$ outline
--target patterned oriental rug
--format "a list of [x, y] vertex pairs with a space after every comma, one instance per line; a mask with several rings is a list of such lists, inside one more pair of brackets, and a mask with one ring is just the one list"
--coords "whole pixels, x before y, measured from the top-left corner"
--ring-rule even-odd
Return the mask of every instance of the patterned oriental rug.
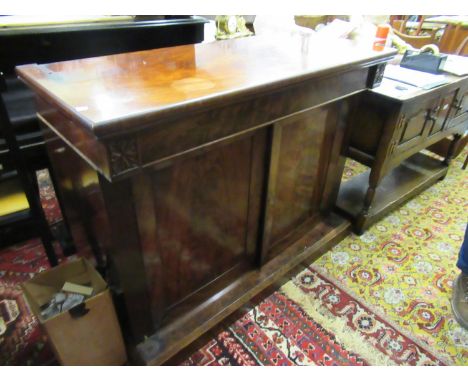
[[[183, 362], [184, 365], [291, 365], [295, 364], [316, 365], [468, 365], [468, 331], [460, 327], [453, 317], [450, 305], [453, 281], [460, 272], [455, 266], [468, 218], [468, 179], [461, 167], [468, 152], [466, 148], [452, 164], [447, 177], [377, 223], [361, 236], [352, 234], [294, 277], [279, 290], [262, 301], [235, 323], [227, 327]], [[366, 169], [354, 161], [347, 160], [343, 182]]]
[[[21, 290], [20, 284], [34, 276], [35, 274], [50, 268], [44, 249], [39, 239], [33, 239], [24, 243], [0, 250], [0, 365], [47, 365], [55, 363], [53, 353], [45, 335], [39, 326], [38, 320], [30, 312]], [[47, 170], [38, 172], [38, 180], [42, 205], [48, 221], [52, 228], [62, 220], [60, 208], [47, 172]], [[64, 259], [61, 253], [61, 249], [58, 243], [54, 243], [55, 251], [60, 260]]]
[[[455, 265], [467, 221], [468, 197], [468, 183], [466, 175], [461, 166], [468, 149], [454, 161], [445, 180], [436, 184], [373, 226], [362, 236], [351, 235], [312, 264], [308, 264], [277, 291], [260, 301], [255, 301], [255, 307], [232, 324], [221, 325], [221, 329], [184, 360], [181, 365], [468, 365], [468, 332], [459, 326], [451, 314], [450, 301], [452, 284], [459, 271]], [[49, 267], [39, 239], [0, 251], [0, 334], [0, 365], [42, 365], [55, 363], [46, 338], [28, 309], [20, 290], [20, 283]], [[43, 201], [49, 221], [53, 224], [62, 218], [46, 173], [39, 175]], [[366, 168], [353, 161], [347, 161], [344, 177], [345, 181]], [[2, 332], [2, 319], [6, 323]]]

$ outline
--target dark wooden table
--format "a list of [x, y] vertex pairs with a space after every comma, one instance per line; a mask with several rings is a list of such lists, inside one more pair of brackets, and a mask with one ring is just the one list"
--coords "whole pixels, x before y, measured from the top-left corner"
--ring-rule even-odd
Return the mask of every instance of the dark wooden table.
[[[39, 18], [43, 24], [32, 24], [14, 25], [8, 24], [7, 20], [11, 21], [11, 17], [0, 17], [0, 73], [0, 90], [7, 114], [2, 115], [12, 126], [21, 157], [32, 174], [36, 170], [50, 167], [41, 129], [36, 116], [34, 93], [16, 78], [15, 67], [20, 64], [45, 63], [128, 52], [133, 51], [196, 43], [203, 41], [205, 19], [197, 16], [117, 17], [100, 17], [92, 22], [93, 18], [86, 17], [73, 23], [47, 24], [47, 18]], [[16, 174], [5, 139], [0, 132], [0, 184], [3, 180], [15, 178]], [[58, 237], [66, 254], [72, 253], [74, 247], [64, 229], [67, 225], [66, 219], [55, 227], [55, 232], [59, 232]], [[80, 210], [84, 221], [89, 216], [87, 206], [83, 204]], [[99, 259], [99, 244], [91, 239], [96, 254]], [[39, 22], [38, 18], [32, 17], [28, 20]], [[26, 234], [26, 229], [21, 229], [21, 234]], [[62, 196], [57, 193], [59, 204]], [[90, 225], [84, 224], [86, 232]], [[6, 229], [10, 229], [10, 225], [5, 225]]]
[[143, 19], [137, 18], [126, 20], [94, 22], [81, 22], [65, 24], [10, 26], [0, 27], [0, 70], [7, 75], [14, 72], [15, 65], [34, 63], [44, 63], [113, 54], [138, 50], [152, 49], [161, 47], [202, 42], [204, 34], [204, 24], [208, 21], [202, 17], [192, 16], [162, 16], [156, 19]]
[[[118, 284], [123, 292], [136, 356], [144, 364], [160, 364], [306, 259], [322, 253], [348, 234], [349, 222], [333, 213], [345, 159], [341, 152], [346, 123], [351, 106], [349, 96], [361, 92], [374, 81], [375, 71], [395, 55], [394, 51], [375, 52], [350, 41], [336, 41], [331, 49], [328, 41], [300, 36], [286, 40], [255, 37], [41, 65], [26, 65], [18, 68], [19, 76], [36, 92], [40, 118], [44, 127], [50, 156], [64, 196], [65, 210], [72, 223], [79, 218], [78, 210], [85, 207], [89, 209], [88, 230], [109, 255], [112, 283]], [[73, 234], [80, 234], [80, 221], [72, 225]]]
[[[449, 83], [427, 90], [412, 87], [385, 78], [381, 86], [358, 95], [356, 112], [351, 119], [349, 146], [347, 150], [347, 156], [371, 168], [346, 182], [341, 187], [337, 203], [338, 210], [353, 221], [354, 231], [359, 234], [388, 213], [437, 181], [445, 177], [456, 145], [468, 127], [468, 77], [459, 77], [448, 75]], [[444, 160], [439, 160], [419, 152], [452, 135], [454, 136], [444, 155]], [[408, 91], [398, 91], [395, 86], [404, 86]]]

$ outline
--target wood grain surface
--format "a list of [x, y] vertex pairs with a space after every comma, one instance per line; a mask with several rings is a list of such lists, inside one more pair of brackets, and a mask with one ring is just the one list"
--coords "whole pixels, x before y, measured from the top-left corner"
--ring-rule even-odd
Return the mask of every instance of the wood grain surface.
[[252, 90], [269, 89], [293, 82], [352, 67], [369, 66], [374, 61], [381, 61], [394, 54], [393, 50], [377, 52], [349, 40], [335, 40], [330, 50], [330, 41], [309, 36], [293, 38], [287, 40], [256, 37], [174, 47], [39, 65], [25, 65], [17, 68], [18, 75], [38, 92], [61, 105], [65, 110], [99, 135], [105, 135], [121, 130], [124, 126], [132, 129], [141, 124], [150, 122], [174, 112], [202, 106], [213, 101], [218, 102], [225, 97], [245, 94]]

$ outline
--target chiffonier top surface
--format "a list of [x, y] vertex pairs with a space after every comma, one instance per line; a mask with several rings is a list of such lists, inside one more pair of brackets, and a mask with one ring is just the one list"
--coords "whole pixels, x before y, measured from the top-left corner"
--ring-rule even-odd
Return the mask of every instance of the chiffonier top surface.
[[326, 40], [311, 36], [299, 36], [285, 39], [258, 37], [247, 38], [142, 51], [39, 65], [34, 64], [17, 67], [17, 73], [38, 95], [93, 131], [96, 136], [128, 132], [132, 127], [150, 123], [185, 112], [246, 96], [317, 76], [322, 76], [330, 73], [349, 70], [385, 61], [395, 54], [395, 50], [376, 51], [349, 40]]

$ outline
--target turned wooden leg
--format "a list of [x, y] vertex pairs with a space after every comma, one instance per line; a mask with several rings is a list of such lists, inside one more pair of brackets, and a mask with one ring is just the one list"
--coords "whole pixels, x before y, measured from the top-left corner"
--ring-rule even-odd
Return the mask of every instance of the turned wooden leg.
[[359, 235], [363, 234], [365, 224], [369, 218], [371, 212], [372, 206], [375, 196], [377, 187], [380, 182], [382, 175], [378, 176], [372, 174], [372, 171], [369, 179], [369, 185], [364, 198], [363, 205], [362, 209], [356, 220], [353, 228], [355, 233]]
[[362, 215], [367, 217], [369, 215], [369, 211], [371, 208], [372, 203], [375, 196], [376, 187], [370, 186], [368, 188], [365, 196], [363, 208], [361, 212]]
[[449, 166], [454, 156], [454, 152], [456, 147], [462, 136], [458, 134], [456, 134], [450, 144], [448, 148], [447, 153], [444, 160], [444, 164], [448, 166]]
[[468, 152], [467, 155], [465, 159], [464, 163], [462, 167], [463, 170], [465, 170], [468, 164]]
[[369, 186], [365, 195], [363, 207], [359, 215], [357, 217], [353, 229], [356, 234], [361, 235], [364, 231], [364, 226], [366, 222], [369, 217], [369, 215], [374, 197], [375, 197], [376, 187], [372, 186]]

